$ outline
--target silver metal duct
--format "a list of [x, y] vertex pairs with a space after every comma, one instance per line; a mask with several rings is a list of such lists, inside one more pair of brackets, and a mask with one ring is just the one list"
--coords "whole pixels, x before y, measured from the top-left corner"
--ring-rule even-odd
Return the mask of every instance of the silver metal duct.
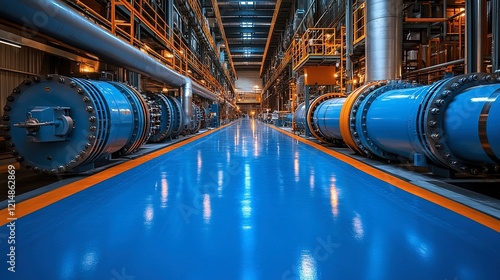
[[366, 72], [365, 83], [372, 81], [392, 79], [396, 79], [401, 77], [402, 54], [402, 15], [403, 5], [402, 0], [366, 0], [366, 37], [365, 42], [366, 58]]
[[188, 125], [191, 121], [192, 111], [192, 84], [190, 83], [185, 83], [181, 88], [181, 97], [183, 110], [185, 113], [184, 117], [183, 122], [184, 125]]
[[[106, 30], [93, 23], [71, 8], [56, 0], [18, 0], [5, 2], [3, 7], [0, 11], [0, 17], [19, 24], [23, 26], [23, 37], [34, 37], [38, 32], [52, 37], [65, 43], [91, 53], [106, 61], [158, 80], [172, 86], [194, 88], [196, 93], [213, 101], [217, 100], [217, 96], [189, 78], [178, 73], [164, 65], [150, 56], [112, 34]], [[192, 100], [192, 91], [187, 89], [183, 95], [183, 108], [191, 107], [191, 102], [184, 99]], [[192, 115], [185, 112], [188, 116]]]

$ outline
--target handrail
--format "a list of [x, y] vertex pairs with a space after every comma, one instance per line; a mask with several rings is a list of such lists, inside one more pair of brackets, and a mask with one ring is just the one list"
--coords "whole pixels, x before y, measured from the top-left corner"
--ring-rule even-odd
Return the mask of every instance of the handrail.
[[366, 34], [366, 28], [365, 30], [366, 22], [366, 14], [365, 3], [362, 3], [361, 5], [354, 10], [353, 15], [354, 17], [353, 22], [354, 28], [353, 41], [353, 45], [355, 45], [360, 42], [365, 38]]
[[[216, 91], [223, 94], [225, 90], [218, 80], [213, 77], [210, 71], [182, 41], [182, 38], [176, 34], [156, 12], [150, 4], [142, 0], [111, 0], [111, 13], [110, 20], [105, 18], [81, 1], [77, 0], [72, 2], [93, 16], [99, 23], [103, 27], [109, 30], [114, 34], [128, 41], [130, 44], [140, 48], [157, 59], [161, 61], [170, 68], [186, 76], [190, 77], [201, 84], [206, 88], [212, 91]], [[172, 54], [172, 57], [165, 57], [136, 38], [133, 33], [133, 21], [134, 17], [138, 19], [161, 39], [165, 46], [166, 51]], [[116, 18], [116, 6], [121, 6], [130, 12], [130, 22], [124, 22]], [[197, 72], [201, 79], [194, 75], [189, 68]], [[130, 30], [128, 31], [119, 26], [130, 26]]]
[[293, 56], [293, 70], [295, 71], [301, 67], [311, 56], [321, 57], [325, 58], [330, 56], [339, 56], [342, 45], [342, 39], [337, 33], [335, 28], [308, 28], [297, 42], [295, 40]]

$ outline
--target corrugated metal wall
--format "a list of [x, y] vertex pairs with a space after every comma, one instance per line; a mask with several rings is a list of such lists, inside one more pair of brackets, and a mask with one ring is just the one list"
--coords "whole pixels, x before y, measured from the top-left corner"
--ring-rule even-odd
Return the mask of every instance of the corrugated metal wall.
[[0, 43], [0, 103], [1, 113], [3, 116], [3, 109], [5, 105], [7, 96], [12, 92], [13, 88], [17, 87], [24, 80], [31, 77], [31, 75], [40, 73], [42, 68], [42, 62], [44, 53], [40, 51], [26, 47], [18, 48], [6, 45]]

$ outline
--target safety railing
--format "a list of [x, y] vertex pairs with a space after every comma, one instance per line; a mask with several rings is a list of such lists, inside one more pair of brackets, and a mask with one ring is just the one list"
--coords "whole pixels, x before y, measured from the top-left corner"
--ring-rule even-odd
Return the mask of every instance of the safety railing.
[[217, 50], [215, 42], [212, 37], [210, 30], [206, 22], [199, 5], [197, 0], [187, 0], [187, 2], [195, 14], [199, 24], [201, 25], [203, 32], [208, 40], [213, 50], [215, 51]]
[[366, 24], [366, 15], [365, 4], [364, 2], [358, 6], [354, 11], [353, 16], [353, 32], [354, 30], [353, 39], [353, 44], [355, 45], [365, 39], [366, 32], [365, 28]]
[[261, 101], [261, 96], [260, 92], [238, 92], [237, 94], [236, 103], [260, 103]]
[[[110, 0], [110, 10], [109, 19], [105, 17], [85, 3], [88, 1], [73, 0], [72, 3], [77, 5], [81, 10], [85, 11], [87, 17], [91, 17], [93, 21], [112, 32], [112, 33], [159, 60], [172, 69], [181, 74], [190, 77], [210, 90], [214, 92], [225, 93], [224, 88], [211, 72], [197, 57], [183, 41], [181, 37], [162, 19], [151, 5], [147, 1], [141, 0]], [[154, 49], [143, 42], [137, 39], [135, 35], [134, 24], [135, 18], [151, 30], [162, 42], [165, 47], [161, 49]], [[125, 9], [127, 16], [122, 15], [125, 13], [119, 13], [117, 9]]]
[[311, 57], [318, 58], [327, 58], [333, 56], [340, 56], [341, 46], [342, 48], [341, 36], [337, 33], [335, 28], [310, 28], [298, 39], [293, 42], [293, 50], [292, 63], [294, 71], [298, 69], [308, 61]]

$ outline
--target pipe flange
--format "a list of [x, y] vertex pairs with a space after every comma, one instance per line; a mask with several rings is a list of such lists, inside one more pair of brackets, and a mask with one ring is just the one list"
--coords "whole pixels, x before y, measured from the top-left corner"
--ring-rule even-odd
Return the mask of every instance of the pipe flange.
[[388, 81], [375, 81], [367, 84], [355, 91], [347, 98], [341, 111], [341, 133], [346, 144], [353, 150], [358, 153], [369, 157], [371, 154], [369, 150], [363, 145], [358, 133], [356, 130], [356, 117], [357, 111], [363, 100], [368, 96], [374, 91], [379, 88], [386, 85]]
[[[96, 141], [95, 137], [91, 138], [92, 133], [95, 129], [96, 111], [100, 110], [98, 104], [94, 103], [87, 92], [70, 78], [58, 75], [52, 75], [34, 76], [30, 79], [24, 80], [20, 85], [13, 89], [12, 93], [7, 98], [7, 102], [4, 108], [4, 113], [3, 120], [6, 125], [4, 128], [5, 133], [5, 138], [10, 146], [14, 148], [11, 152], [15, 159], [26, 169], [33, 169], [35, 173], [54, 174], [64, 172], [79, 163], [87, 157], [88, 153], [83, 149], [92, 150]], [[49, 81], [53, 81], [55, 87], [62, 85], [68, 88], [67, 90], [74, 92], [79, 98], [74, 100], [87, 114], [84, 119], [80, 119], [77, 124], [73, 119], [71, 128], [67, 135], [77, 133], [73, 128], [77, 125], [84, 130], [78, 130], [80, 138], [84, 134], [88, 136], [86, 141], [82, 147], [82, 151], [73, 151], [75, 155], [65, 157], [64, 162], [60, 162], [61, 158], [52, 154], [50, 149], [45, 151], [49, 154], [46, 155], [47, 165], [51, 163], [52, 167], [41, 168], [36, 163], [25, 158], [21, 151], [23, 147], [17, 147], [12, 138], [12, 130], [14, 125], [12, 122], [14, 109], [19, 98], [24, 92], [34, 85]], [[46, 93], [50, 93], [54, 90], [51, 84], [47, 84], [43, 89]], [[80, 99], [81, 103], [76, 100]]]
[[313, 119], [315, 110], [319, 105], [328, 100], [336, 98], [342, 98], [346, 96], [344, 94], [336, 93], [328, 93], [315, 98], [309, 106], [309, 109], [306, 116], [306, 122], [312, 135], [317, 138], [320, 142], [325, 143], [332, 144], [335, 146], [339, 146], [344, 143], [342, 139], [338, 139], [324, 135], [314, 123]]
[[[133, 112], [131, 112], [134, 116], [135, 121], [133, 130], [132, 135], [122, 149], [116, 152], [119, 156], [130, 154], [138, 150], [148, 139], [150, 135], [151, 120], [149, 112], [149, 108], [147, 102], [139, 92], [134, 88], [126, 84], [117, 82], [107, 82], [112, 85], [124, 95], [129, 101], [131, 105]], [[123, 113], [128, 113], [124, 111]]]
[[435, 162], [460, 172], [470, 173], [474, 175], [487, 172], [496, 169], [495, 165], [479, 164], [469, 162], [462, 160], [454, 154], [445, 140], [444, 117], [447, 107], [454, 98], [468, 88], [482, 85], [495, 84], [500, 83], [499, 78], [494, 75], [482, 73], [474, 73], [461, 75], [445, 80], [437, 82], [424, 102], [425, 109], [418, 115], [419, 123], [423, 123], [422, 143], [425, 143], [424, 148], [426, 149], [428, 156], [432, 158]]
[[[369, 136], [367, 128], [367, 116], [369, 109], [374, 101], [381, 95], [385, 93], [393, 90], [409, 88], [416, 87], [417, 85], [409, 83], [410, 82], [399, 80], [392, 80], [387, 82], [387, 84], [379, 87], [373, 90], [369, 93], [365, 94], [367, 96], [363, 101], [359, 103], [359, 106], [363, 105], [361, 113], [361, 118], [360, 123], [362, 128], [361, 133], [357, 130], [356, 139], [359, 140], [358, 147], [364, 151], [368, 157], [385, 159], [392, 160], [396, 160], [400, 158], [400, 156], [396, 154], [388, 152], [379, 147]], [[352, 113], [356, 116], [356, 111]], [[363, 142], [369, 145], [363, 145]], [[354, 111], [358, 109], [354, 109]]]
[[152, 134], [148, 141], [151, 142], [159, 142], [166, 138], [171, 132], [172, 128], [172, 105], [166, 96], [162, 94], [151, 94], [147, 96], [148, 100], [153, 103], [155, 108], [157, 108], [156, 116], [154, 117], [157, 128]]
[[170, 137], [173, 138], [177, 138], [177, 137], [182, 131], [182, 125], [183, 113], [181, 104], [177, 98], [170, 96], [166, 96], [169, 101], [171, 102], [173, 111], [173, 116], [172, 120], [174, 120], [174, 122], [172, 126], [172, 131]]

